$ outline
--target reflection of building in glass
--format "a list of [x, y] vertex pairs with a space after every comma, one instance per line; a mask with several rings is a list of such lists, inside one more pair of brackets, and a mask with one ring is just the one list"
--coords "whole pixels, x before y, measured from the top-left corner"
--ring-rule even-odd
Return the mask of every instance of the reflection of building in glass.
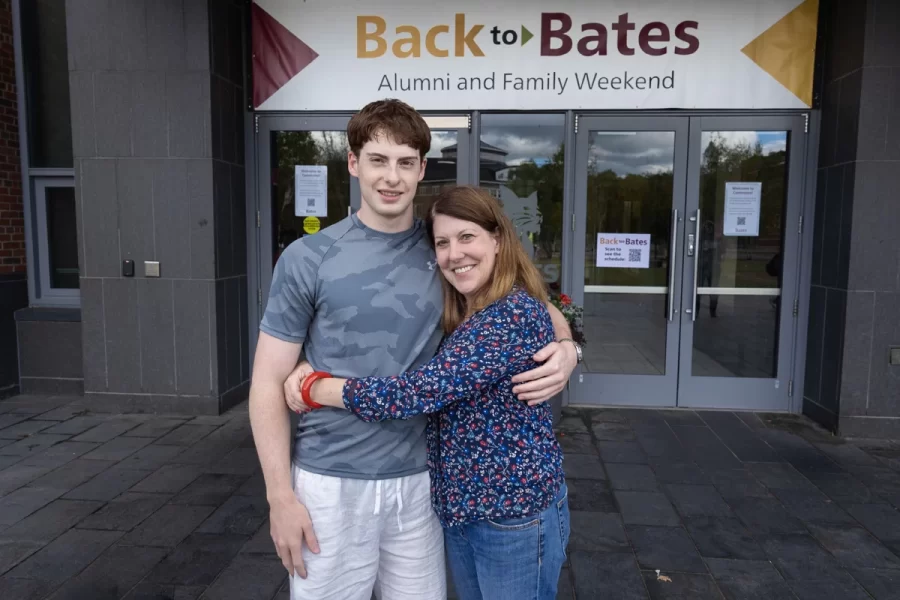
[[[416, 216], [423, 218], [430, 203], [445, 187], [457, 184], [458, 161], [457, 150], [459, 146], [455, 143], [444, 147], [440, 151], [440, 157], [428, 157], [424, 178], [419, 184], [417, 193], [414, 203]], [[507, 165], [505, 161], [509, 152], [482, 141], [480, 149], [480, 160], [481, 168], [480, 185], [496, 197], [500, 197], [499, 182], [507, 181], [510, 173], [516, 167]]]
[[[508, 164], [510, 152], [481, 140], [479, 162], [479, 186], [500, 201], [507, 215], [515, 226], [520, 240], [528, 255], [537, 263], [549, 285], [559, 282], [559, 253], [555, 251], [554, 239], [544, 241], [543, 252], [539, 243], [544, 218], [539, 206], [541, 185], [540, 165], [545, 165], [548, 161], [539, 158], [537, 163], [534, 159], [518, 164]], [[439, 148], [439, 156], [428, 157], [424, 178], [419, 184], [414, 204], [415, 216], [424, 218], [432, 201], [444, 188], [457, 184], [458, 162], [458, 145], [454, 143]]]

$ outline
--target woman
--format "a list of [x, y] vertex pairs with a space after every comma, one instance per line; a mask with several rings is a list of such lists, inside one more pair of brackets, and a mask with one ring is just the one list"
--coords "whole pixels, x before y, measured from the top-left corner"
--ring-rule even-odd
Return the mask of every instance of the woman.
[[364, 421], [407, 418], [424, 413], [433, 413], [427, 430], [433, 505], [444, 528], [447, 555], [460, 599], [554, 599], [569, 535], [569, 515], [560, 448], [553, 433], [551, 407], [546, 403], [532, 408], [518, 400], [512, 391], [511, 377], [533, 367], [533, 354], [554, 339], [542, 277], [523, 251], [512, 225], [495, 199], [481, 189], [463, 186], [444, 191], [431, 206], [426, 222], [442, 277], [444, 296], [443, 326], [446, 337], [436, 357], [419, 370], [392, 377], [339, 379], [318, 371], [306, 376], [301, 386], [304, 405], [290, 408], [309, 411], [325, 406], [347, 409]]

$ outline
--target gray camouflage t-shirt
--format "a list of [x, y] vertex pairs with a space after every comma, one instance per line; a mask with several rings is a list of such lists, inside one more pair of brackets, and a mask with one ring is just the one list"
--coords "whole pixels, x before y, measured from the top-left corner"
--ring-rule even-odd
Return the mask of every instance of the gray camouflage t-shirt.
[[[434, 356], [441, 339], [440, 323], [442, 299], [434, 252], [428, 240], [424, 223], [418, 219], [410, 230], [391, 234], [374, 231], [353, 215], [315, 234], [301, 238], [287, 247], [275, 266], [268, 303], [259, 330], [284, 341], [303, 343], [306, 358], [314, 369], [330, 372], [337, 377], [391, 376], [420, 367]], [[426, 416], [366, 424], [344, 409], [324, 408], [302, 415], [295, 437], [293, 462], [305, 470], [325, 475], [379, 480], [427, 471], [425, 439]]]

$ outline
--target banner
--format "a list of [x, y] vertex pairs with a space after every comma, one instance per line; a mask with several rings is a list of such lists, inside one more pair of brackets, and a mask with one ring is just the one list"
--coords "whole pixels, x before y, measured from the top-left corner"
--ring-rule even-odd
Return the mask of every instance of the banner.
[[354, 111], [375, 99], [398, 97], [420, 110], [476, 110], [747, 109], [802, 109], [811, 107], [818, 8], [818, 0], [646, 0], [639, 2], [542, 2], [523, 0], [489, 3], [471, 1], [441, 2], [402, 0], [363, 2], [349, 0], [255, 0], [252, 11], [254, 106], [261, 111]]

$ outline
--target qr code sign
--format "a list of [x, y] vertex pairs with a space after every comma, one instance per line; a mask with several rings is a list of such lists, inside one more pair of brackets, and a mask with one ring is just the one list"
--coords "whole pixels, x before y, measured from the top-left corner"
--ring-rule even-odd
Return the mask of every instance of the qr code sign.
[[641, 258], [642, 250], [640, 249], [629, 249], [628, 254], [628, 262], [641, 262]]
[[745, 226], [746, 224], [746, 217], [737, 217], [737, 225], [740, 226]]
[[315, 207], [316, 202], [315, 198], [307, 198], [307, 207], [310, 208]]

